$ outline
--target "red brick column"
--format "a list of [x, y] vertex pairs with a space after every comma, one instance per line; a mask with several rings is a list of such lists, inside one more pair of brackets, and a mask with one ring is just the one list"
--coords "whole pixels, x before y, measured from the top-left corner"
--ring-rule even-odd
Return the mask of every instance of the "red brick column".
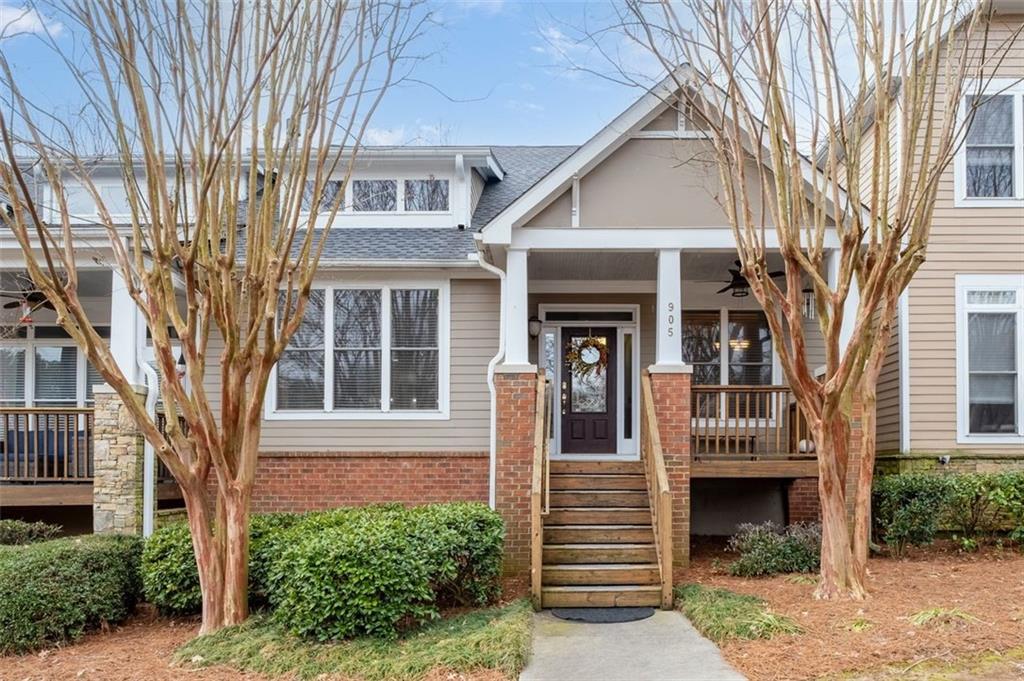
[[863, 405], [856, 398], [851, 406], [850, 427], [850, 434], [848, 448], [848, 463], [845, 490], [847, 517], [852, 529], [854, 506], [858, 485], [859, 471], [861, 460], [861, 450], [863, 435]]
[[691, 494], [690, 485], [691, 457], [690, 446], [691, 424], [691, 373], [651, 373], [651, 384], [662, 448], [669, 480], [669, 485], [673, 495], [673, 535], [675, 564], [680, 567], [688, 567], [690, 552], [690, 510]]
[[537, 373], [496, 373], [494, 377], [496, 392], [497, 444], [496, 451], [496, 485], [495, 506], [506, 522], [505, 559], [505, 573], [512, 574], [529, 572], [530, 567], [531, 529], [530, 501], [532, 468], [533, 468], [536, 388]]

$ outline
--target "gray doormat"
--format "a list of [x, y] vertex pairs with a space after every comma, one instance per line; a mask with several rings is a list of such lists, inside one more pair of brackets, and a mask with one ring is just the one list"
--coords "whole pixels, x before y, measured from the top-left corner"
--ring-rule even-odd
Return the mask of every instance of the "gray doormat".
[[650, 607], [611, 607], [609, 608], [555, 608], [550, 610], [551, 614], [561, 619], [589, 623], [621, 623], [641, 620], [653, 616], [655, 609]]

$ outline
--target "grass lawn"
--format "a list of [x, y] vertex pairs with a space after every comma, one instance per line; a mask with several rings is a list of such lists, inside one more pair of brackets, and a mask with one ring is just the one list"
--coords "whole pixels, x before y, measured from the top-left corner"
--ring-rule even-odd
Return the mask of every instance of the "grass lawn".
[[792, 619], [771, 612], [766, 602], [758, 598], [718, 588], [710, 588], [695, 584], [676, 586], [675, 593], [677, 607], [686, 615], [697, 630], [706, 637], [718, 643], [731, 639], [769, 639], [776, 635], [802, 633], [801, 629]]
[[314, 643], [291, 635], [265, 616], [254, 616], [244, 624], [190, 641], [176, 651], [175, 659], [180, 664], [201, 667], [220, 665], [269, 676], [288, 675], [308, 679], [326, 675], [370, 681], [415, 681], [438, 671], [450, 671], [465, 674], [488, 672], [487, 678], [516, 678], [528, 659], [531, 640], [531, 609], [527, 600], [520, 600], [506, 606], [474, 611], [433, 622], [392, 642], [373, 639], [360, 639], [331, 643]]

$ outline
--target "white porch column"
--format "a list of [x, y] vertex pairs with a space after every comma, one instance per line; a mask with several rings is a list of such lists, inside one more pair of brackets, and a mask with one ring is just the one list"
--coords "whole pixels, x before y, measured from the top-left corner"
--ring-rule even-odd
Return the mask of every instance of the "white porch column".
[[656, 361], [650, 370], [664, 372], [679, 371], [686, 367], [682, 359], [681, 334], [681, 249], [659, 249], [658, 254], [657, 281], [657, 310]]
[[[839, 340], [841, 353], [843, 353], [852, 336], [860, 300], [858, 283], [854, 277], [843, 309], [843, 322], [841, 327]], [[837, 286], [840, 266], [840, 250], [831, 250], [827, 260], [828, 269], [827, 273], [829, 286], [834, 290]]]
[[505, 367], [515, 369], [528, 369], [533, 368], [529, 361], [528, 298], [528, 273], [527, 269], [528, 251], [523, 249], [509, 249], [507, 253], [506, 274], [506, 330]]
[[110, 348], [113, 356], [122, 372], [133, 385], [144, 385], [144, 379], [139, 375], [137, 354], [144, 338], [143, 324], [141, 322], [141, 316], [135, 302], [130, 295], [120, 270], [112, 269], [110, 332]]

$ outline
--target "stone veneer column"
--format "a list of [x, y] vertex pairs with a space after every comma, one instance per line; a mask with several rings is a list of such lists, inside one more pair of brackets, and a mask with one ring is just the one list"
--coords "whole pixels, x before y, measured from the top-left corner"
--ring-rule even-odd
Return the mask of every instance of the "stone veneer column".
[[691, 462], [690, 438], [691, 434], [691, 372], [675, 370], [661, 373], [656, 366], [651, 369], [651, 385], [662, 448], [668, 476], [668, 483], [673, 496], [673, 524], [674, 562], [677, 567], [688, 567], [690, 554]]
[[[142, 529], [143, 465], [144, 440], [119, 395], [108, 385], [94, 386], [93, 473], [93, 532], [98, 533], [140, 534]], [[139, 400], [143, 399], [147, 389], [138, 386]]]
[[505, 573], [510, 574], [527, 573], [530, 567], [531, 531], [531, 514], [530, 503], [534, 448], [535, 410], [537, 373], [524, 371], [515, 373], [503, 372], [495, 373], [497, 431], [496, 436], [496, 462], [495, 507], [504, 519], [506, 526], [505, 553]]

